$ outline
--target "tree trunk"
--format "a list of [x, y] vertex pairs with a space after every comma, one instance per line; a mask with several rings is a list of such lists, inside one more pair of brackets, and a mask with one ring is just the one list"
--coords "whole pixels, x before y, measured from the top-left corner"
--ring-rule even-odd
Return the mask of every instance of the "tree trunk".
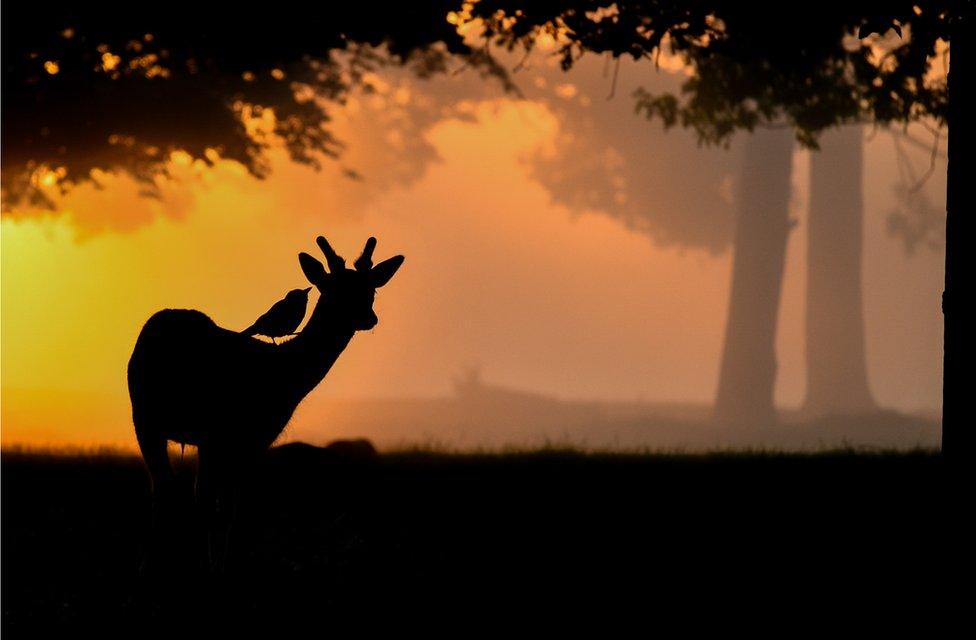
[[868, 386], [862, 295], [863, 204], [862, 189], [863, 165], [863, 130], [859, 125], [826, 131], [820, 138], [820, 150], [812, 153], [810, 171], [810, 195], [808, 229], [806, 311], [806, 352], [807, 394], [804, 409], [811, 415], [868, 413], [876, 408]]
[[968, 193], [975, 187], [967, 180], [972, 180], [972, 168], [966, 165], [966, 155], [976, 152], [976, 140], [972, 119], [976, 105], [973, 96], [974, 37], [976, 29], [969, 4], [960, 3], [964, 15], [955, 19], [950, 39], [951, 53], [949, 78], [948, 156], [945, 286], [943, 297], [944, 329], [944, 374], [942, 447], [945, 454], [961, 461], [968, 461], [976, 449], [973, 436], [976, 432], [967, 413], [971, 409], [972, 400], [967, 398], [969, 391], [968, 379], [976, 356], [972, 337], [976, 320], [976, 305], [968, 292], [967, 273], [973, 272], [973, 249], [970, 245], [974, 236], [974, 209]]
[[725, 337], [714, 416], [720, 423], [761, 428], [777, 421], [773, 399], [776, 372], [775, 337], [787, 241], [791, 224], [788, 213], [790, 195], [793, 136], [789, 130], [759, 130], [745, 138], [742, 171], [736, 195], [738, 206], [734, 233], [732, 279]]

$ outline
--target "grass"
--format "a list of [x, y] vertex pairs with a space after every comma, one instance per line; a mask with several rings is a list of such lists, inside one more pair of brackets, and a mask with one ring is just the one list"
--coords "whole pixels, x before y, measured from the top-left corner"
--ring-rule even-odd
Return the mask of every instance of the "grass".
[[[150, 514], [148, 481], [138, 457], [120, 451], [4, 451], [2, 461], [3, 637], [38, 637], [55, 632], [174, 626], [183, 628], [196, 617], [246, 625], [287, 621], [326, 630], [341, 624], [427, 626], [463, 616], [471, 633], [482, 622], [521, 618], [567, 622], [586, 612], [617, 620], [632, 618], [650, 629], [683, 611], [688, 625], [728, 608], [758, 622], [789, 612], [799, 619], [818, 620], [855, 609], [859, 614], [898, 616], [924, 612], [934, 599], [943, 611], [955, 541], [946, 514], [963, 507], [943, 460], [934, 452], [837, 451], [796, 454], [778, 451], [715, 451], [708, 454], [586, 451], [554, 446], [545, 449], [460, 452], [425, 448], [391, 451], [370, 459], [345, 460], [286, 449], [275, 452], [254, 475], [236, 527], [232, 557], [226, 575], [210, 576], [191, 550], [173, 555], [162, 574], [140, 571]], [[180, 468], [188, 496], [194, 460], [189, 450]], [[196, 529], [185, 523], [183, 533], [191, 540]]]

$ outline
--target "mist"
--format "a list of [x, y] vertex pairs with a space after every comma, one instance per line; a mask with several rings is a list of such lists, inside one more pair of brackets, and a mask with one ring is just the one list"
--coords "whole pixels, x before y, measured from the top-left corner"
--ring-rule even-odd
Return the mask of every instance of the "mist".
[[[599, 447], [701, 447], [759, 443], [812, 446], [824, 437], [789, 425], [775, 437], [750, 433], [736, 439], [711, 424], [725, 338], [744, 136], [727, 148], [703, 148], [690, 132], [670, 131], [633, 113], [634, 88], [675, 89], [683, 71], [624, 60], [616, 70], [592, 56], [566, 74], [540, 51], [513, 77], [522, 97], [464, 73], [423, 81], [393, 68], [376, 75], [374, 89], [333, 110], [335, 129], [347, 152], [319, 172], [289, 163], [280, 150], [271, 152], [271, 176], [261, 182], [220, 159], [212, 168], [173, 161], [174, 175], [159, 201], [140, 198], [136, 184], [108, 175], [103, 190], [81, 187], [61, 200], [55, 213], [25, 210], [3, 218], [3, 442], [132, 445], [123, 370], [141, 323], [159, 307], [199, 308], [224, 327], [242, 329], [288, 289], [306, 285], [295, 257], [323, 233], [350, 261], [368, 236], [378, 237], [380, 254], [403, 253], [408, 260], [394, 283], [377, 298], [378, 328], [355, 339], [327, 379], [300, 407], [284, 437], [319, 442], [342, 436], [368, 437], [387, 447], [427, 441], [460, 447], [524, 445], [555, 441]], [[909, 194], [929, 164], [931, 135], [913, 126], [908, 135], [863, 129], [863, 257], [861, 265], [865, 374], [872, 400], [892, 424], [853, 434], [838, 422], [827, 440], [903, 447], [936, 442], [941, 375], [943, 248], [936, 231], [944, 220], [945, 171], [939, 169]], [[771, 399], [788, 425], [800, 424], [807, 393], [807, 252], [811, 154], [795, 145], [788, 154], [787, 234], [773, 345], [777, 364]], [[64, 326], [71, 317], [101, 317], [98, 326]]]

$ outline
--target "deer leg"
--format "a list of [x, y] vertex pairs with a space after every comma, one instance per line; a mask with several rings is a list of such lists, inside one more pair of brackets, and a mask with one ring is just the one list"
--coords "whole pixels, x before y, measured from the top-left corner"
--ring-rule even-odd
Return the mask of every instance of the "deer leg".
[[230, 562], [237, 564], [245, 558], [239, 552], [248, 546], [248, 528], [246, 515], [243, 503], [251, 488], [251, 484], [267, 447], [259, 443], [249, 442], [230, 449], [225, 460], [223, 480], [218, 497], [220, 507], [218, 521], [222, 537], [220, 550], [222, 555], [216, 559], [223, 570]]
[[220, 446], [200, 446], [200, 465], [198, 473], [197, 495], [199, 508], [206, 535], [207, 562], [211, 572], [222, 573], [226, 565], [229, 542], [230, 530], [234, 515], [233, 474], [230, 464], [230, 456]]
[[242, 534], [245, 534], [240, 517], [242, 496], [247, 492], [249, 479], [253, 476], [259, 457], [260, 449], [256, 449], [252, 444], [235, 446], [225, 461], [225, 473], [220, 495], [222, 513], [223, 538], [222, 557], [218, 559], [225, 567], [229, 561], [234, 561], [234, 551], [241, 548]]
[[158, 434], [158, 429], [151, 429], [140, 421], [136, 421], [136, 428], [137, 441], [151, 479], [154, 503], [166, 500], [170, 498], [175, 489], [175, 475], [171, 466], [167, 449], [167, 441], [165, 437]]
[[231, 481], [225, 482], [220, 493], [220, 523], [221, 530], [217, 533], [223, 537], [219, 541], [219, 555], [217, 560], [220, 571], [224, 571], [227, 566], [231, 548], [231, 536], [237, 516], [238, 503], [239, 499], [236, 478]]
[[178, 529], [178, 494], [176, 480], [168, 455], [166, 438], [160, 434], [160, 430], [134, 416], [137, 441], [151, 480], [152, 504], [150, 532], [143, 566], [144, 570], [154, 570], [158, 567], [165, 568], [168, 563], [163, 560], [164, 552], [171, 547], [175, 540]]
[[217, 481], [216, 456], [211, 445], [201, 445], [198, 449], [198, 465], [195, 492], [196, 503], [199, 521], [201, 525], [207, 567], [212, 569], [214, 565], [213, 536], [216, 509]]

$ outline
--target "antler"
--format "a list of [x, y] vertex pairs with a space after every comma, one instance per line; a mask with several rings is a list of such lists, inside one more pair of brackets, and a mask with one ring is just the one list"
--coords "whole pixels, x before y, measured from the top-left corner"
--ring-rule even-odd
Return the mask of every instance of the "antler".
[[345, 260], [336, 253], [328, 242], [323, 236], [319, 236], [316, 241], [325, 256], [330, 272], [335, 273], [343, 271], [345, 268]]
[[372, 267], [372, 255], [376, 245], [376, 240], [374, 237], [370, 237], [366, 242], [364, 249], [360, 257], [355, 261], [354, 265], [357, 271], [369, 271]]

